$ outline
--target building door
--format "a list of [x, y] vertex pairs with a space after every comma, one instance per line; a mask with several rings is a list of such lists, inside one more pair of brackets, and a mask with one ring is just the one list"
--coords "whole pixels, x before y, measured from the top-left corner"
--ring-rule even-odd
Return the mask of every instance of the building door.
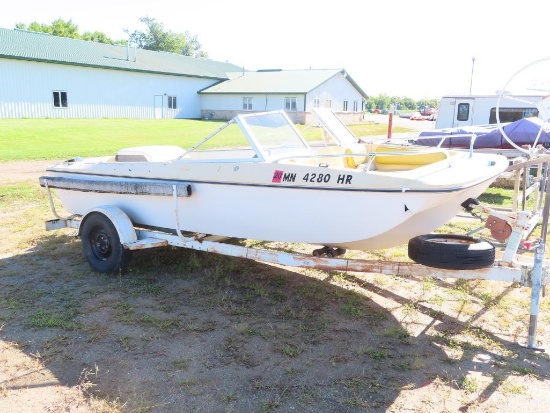
[[163, 117], [163, 95], [155, 95], [154, 98], [154, 113], [155, 119], [162, 119]]
[[474, 99], [464, 98], [457, 98], [455, 101], [454, 107], [453, 122], [451, 127], [457, 127], [468, 126], [473, 124], [474, 107]]

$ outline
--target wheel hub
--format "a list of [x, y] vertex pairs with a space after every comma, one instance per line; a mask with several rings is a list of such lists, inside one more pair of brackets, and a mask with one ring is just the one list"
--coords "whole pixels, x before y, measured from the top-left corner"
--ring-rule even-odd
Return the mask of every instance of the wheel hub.
[[109, 257], [110, 253], [110, 243], [109, 238], [104, 232], [96, 233], [92, 243], [95, 251], [98, 258], [105, 259]]

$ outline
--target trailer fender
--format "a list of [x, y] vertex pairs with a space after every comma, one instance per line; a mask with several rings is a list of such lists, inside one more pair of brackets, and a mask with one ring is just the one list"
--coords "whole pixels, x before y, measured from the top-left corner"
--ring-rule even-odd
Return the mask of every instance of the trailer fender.
[[137, 242], [137, 235], [134, 226], [129, 218], [120, 208], [109, 205], [105, 205], [96, 207], [90, 210], [83, 216], [78, 232], [78, 236], [81, 236], [81, 229], [87, 218], [93, 213], [100, 213], [106, 216], [113, 224], [116, 229], [120, 239], [120, 244], [125, 245]]

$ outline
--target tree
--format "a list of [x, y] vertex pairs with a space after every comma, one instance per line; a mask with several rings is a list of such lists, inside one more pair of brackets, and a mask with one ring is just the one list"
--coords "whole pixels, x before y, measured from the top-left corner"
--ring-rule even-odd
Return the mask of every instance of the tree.
[[370, 98], [365, 101], [365, 109], [369, 111], [371, 111], [375, 109], [376, 108], [376, 104], [374, 100], [375, 99], [368, 97]]
[[375, 108], [380, 110], [387, 109], [388, 109], [390, 104], [393, 100], [388, 96], [384, 94], [382, 94], [374, 98], [375, 106]]
[[114, 41], [101, 32], [85, 32], [82, 36], [78, 30], [78, 26], [73, 23], [72, 20], [66, 21], [62, 19], [55, 19], [51, 25], [35, 22], [30, 23], [28, 26], [23, 23], [17, 23], [16, 28], [18, 29], [46, 33], [56, 36], [93, 41], [103, 43], [114, 44]]
[[30, 23], [27, 27], [24, 23], [18, 23], [15, 28], [26, 30], [46, 33], [62, 37], [75, 38], [79, 39], [81, 37], [78, 31], [78, 26], [73, 23], [72, 20], [66, 21], [62, 19], [57, 19], [50, 25], [34, 22]]
[[401, 106], [400, 109], [403, 110], [416, 110], [417, 108], [417, 104], [413, 99], [406, 97], [401, 97], [403, 98], [399, 98], [400, 106]]
[[411, 98], [403, 96], [397, 96], [389, 97], [386, 95], [382, 94], [377, 96], [370, 96], [365, 102], [365, 110], [371, 110], [378, 109], [380, 110], [389, 109], [391, 104], [396, 105], [395, 109], [403, 111], [417, 110], [421, 106], [438, 107], [439, 103], [438, 99], [423, 99], [416, 101]]
[[419, 106], [426, 106], [433, 107], [437, 107], [439, 103], [438, 100], [434, 99], [422, 99], [417, 102]]
[[[129, 41], [135, 43], [139, 48], [156, 51], [163, 51], [195, 57], [208, 57], [207, 53], [203, 51], [196, 35], [191, 35], [187, 30], [184, 34], [175, 33], [171, 31], [165, 31], [163, 25], [157, 22], [155, 18], [143, 17], [139, 20], [147, 26], [147, 30], [143, 31], [136, 30], [131, 34], [126, 28], [125, 32], [129, 35]], [[84, 40], [110, 44], [126, 44], [125, 40], [114, 41], [103, 33], [98, 31], [92, 32], [86, 32], [81, 35], [78, 30], [78, 26], [70, 20], [56, 19], [51, 25], [35, 22], [33, 22], [28, 25], [21, 23], [16, 23], [16, 29], [26, 30], [51, 34], [51, 35]]]
[[82, 40], [91, 41], [110, 44], [121, 43], [121, 41], [115, 42], [111, 39], [109, 38], [102, 32], [94, 31], [96, 32], [86, 32], [81, 35]]
[[197, 36], [193, 36], [188, 32], [181, 34], [170, 31], [165, 31], [163, 24], [157, 22], [155, 18], [143, 17], [139, 20], [147, 26], [147, 30], [143, 31], [137, 30], [131, 33], [127, 30], [124, 31], [129, 34], [129, 41], [135, 43], [139, 48], [156, 51], [164, 51], [194, 57], [207, 57], [207, 53], [201, 50], [201, 46], [198, 41]]

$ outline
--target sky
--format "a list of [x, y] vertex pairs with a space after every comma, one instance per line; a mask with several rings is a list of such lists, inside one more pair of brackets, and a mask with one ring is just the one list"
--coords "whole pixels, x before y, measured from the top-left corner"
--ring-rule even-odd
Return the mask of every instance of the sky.
[[550, 56], [550, 48], [547, 43], [550, 2], [543, 0], [520, 2], [509, 0], [475, 0], [422, 2], [410, 0], [373, 1], [365, 0], [330, 1], [310, 0], [208, 0], [166, 0], [155, 2], [148, 0], [97, 0], [86, 2], [71, 0], [29, 0], [20, 3], [14, 2], [0, 12], [0, 28], [13, 29], [17, 23], [51, 23], [58, 18], [71, 21], [79, 27], [79, 33], [99, 31], [116, 40], [128, 38], [125, 31], [144, 30], [145, 26], [138, 20], [142, 17], [154, 18], [168, 31], [194, 34], [211, 60], [231, 62], [248, 70], [271, 69], [345, 69], [354, 81], [369, 95], [405, 96], [414, 99], [437, 99], [450, 94], [492, 94], [504, 88], [518, 71], [534, 62]]

